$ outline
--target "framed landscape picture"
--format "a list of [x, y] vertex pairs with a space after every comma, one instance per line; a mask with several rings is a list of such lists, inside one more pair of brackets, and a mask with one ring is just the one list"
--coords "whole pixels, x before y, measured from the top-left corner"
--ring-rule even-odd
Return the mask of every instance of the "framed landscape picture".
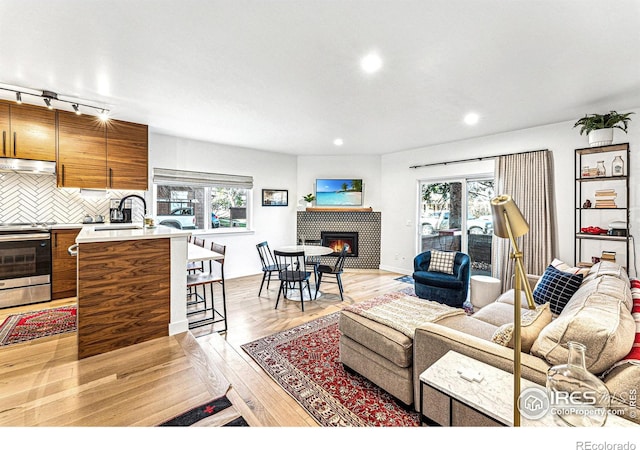
[[268, 189], [262, 189], [262, 206], [288, 206], [288, 190]]

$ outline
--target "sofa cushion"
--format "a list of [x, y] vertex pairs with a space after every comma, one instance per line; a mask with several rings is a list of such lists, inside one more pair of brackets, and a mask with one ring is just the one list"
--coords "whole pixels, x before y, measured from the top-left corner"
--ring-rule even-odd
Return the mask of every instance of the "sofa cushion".
[[400, 367], [410, 367], [412, 362], [413, 339], [392, 328], [348, 311], [343, 310], [340, 315], [339, 324], [339, 328], [340, 332], [357, 342], [365, 344], [369, 349], [385, 358]]
[[545, 271], [533, 293], [534, 302], [539, 305], [546, 303], [550, 303], [551, 312], [556, 315], [561, 313], [563, 309], [574, 294], [580, 287], [583, 280], [583, 274], [571, 274], [560, 270], [549, 264]]
[[414, 272], [413, 277], [416, 282], [434, 287], [458, 290], [463, 289], [463, 281], [456, 278], [455, 276], [439, 272], [423, 271], [417, 271], [419, 272]]
[[635, 324], [630, 311], [631, 295], [629, 284], [616, 276], [603, 275], [583, 283], [557, 318], [544, 328], [532, 346], [531, 353], [553, 365], [566, 363], [568, 358], [567, 343], [573, 340], [586, 346], [585, 362], [588, 371], [599, 374], [624, 357], [630, 350], [635, 336]]
[[[521, 351], [528, 354], [534, 342], [543, 328], [551, 322], [552, 318], [548, 302], [532, 310], [526, 309], [521, 311]], [[510, 322], [497, 328], [492, 337], [492, 341], [500, 345], [506, 346], [510, 348], [514, 348], [514, 323]]]
[[[630, 279], [629, 281], [628, 275], [624, 268], [618, 264], [610, 261], [601, 261], [590, 268], [588, 275], [584, 278], [583, 282], [590, 281], [597, 278], [604, 276], [611, 276], [619, 279], [623, 281], [628, 285], [630, 284]], [[631, 309], [631, 304], [629, 304], [629, 309]]]
[[431, 253], [431, 257], [428, 269], [428, 271], [433, 272], [440, 272], [453, 275], [454, 273], [454, 265], [456, 254], [456, 252], [447, 252], [432, 250]]
[[513, 304], [502, 302], [493, 302], [473, 314], [472, 317], [478, 320], [494, 325], [495, 327], [499, 327], [505, 324], [513, 322], [514, 318], [514, 308]]

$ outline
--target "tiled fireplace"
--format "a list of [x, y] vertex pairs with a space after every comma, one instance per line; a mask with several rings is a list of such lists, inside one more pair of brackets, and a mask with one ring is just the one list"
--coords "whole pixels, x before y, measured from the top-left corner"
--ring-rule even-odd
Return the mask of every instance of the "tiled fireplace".
[[[297, 241], [323, 240], [323, 232], [332, 240], [342, 241], [349, 240], [350, 246], [355, 253], [350, 255], [345, 261], [345, 268], [368, 269], [378, 269], [380, 265], [381, 223], [381, 212], [346, 211], [297, 211]], [[326, 256], [321, 258], [323, 264], [334, 265], [336, 256]], [[326, 240], [322, 244], [334, 248], [330, 241]], [[339, 241], [336, 246], [341, 246]]]

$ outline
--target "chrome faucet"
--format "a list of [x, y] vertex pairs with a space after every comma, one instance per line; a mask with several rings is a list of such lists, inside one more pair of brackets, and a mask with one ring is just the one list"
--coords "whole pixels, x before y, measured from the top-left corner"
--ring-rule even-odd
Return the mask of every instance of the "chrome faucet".
[[132, 194], [126, 196], [121, 199], [118, 208], [119, 211], [122, 212], [124, 204], [125, 201], [130, 198], [137, 198], [141, 200], [143, 204], [144, 210], [144, 216], [146, 216], [148, 212], [146, 203], [145, 199], [141, 196], [136, 194]]

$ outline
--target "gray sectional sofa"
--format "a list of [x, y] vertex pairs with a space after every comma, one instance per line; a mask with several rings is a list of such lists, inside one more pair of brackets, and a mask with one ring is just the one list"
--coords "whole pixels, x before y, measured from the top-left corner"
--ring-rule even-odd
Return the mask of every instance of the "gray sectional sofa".
[[[640, 410], [634, 404], [634, 394], [640, 387], [640, 365], [636, 362], [619, 362], [630, 352], [635, 336], [635, 323], [631, 314], [632, 304], [630, 284], [627, 274], [619, 265], [604, 261], [591, 268], [577, 291], [557, 317], [549, 317], [549, 322], [529, 334], [523, 329], [523, 341], [530, 340], [524, 346], [530, 350], [521, 354], [522, 376], [541, 385], [545, 384], [547, 371], [552, 365], [566, 363], [568, 354], [566, 343], [572, 339], [587, 345], [587, 369], [601, 377], [612, 394], [612, 406], [624, 411], [624, 418], [640, 423]], [[348, 312], [341, 313], [340, 326], [342, 333], [340, 341], [341, 361], [347, 366], [368, 378], [406, 404], [420, 405], [420, 374], [451, 349], [509, 372], [513, 372], [513, 350], [492, 340], [497, 329], [513, 321], [513, 290], [509, 290], [492, 303], [472, 315], [457, 315], [419, 326], [415, 331], [413, 339], [386, 326]], [[426, 416], [438, 424], [449, 425], [449, 401], [439, 393], [430, 389], [425, 389], [423, 401]], [[467, 425], [483, 425], [483, 418], [472, 412], [462, 420]], [[532, 276], [528, 279], [533, 286], [538, 277]]]

